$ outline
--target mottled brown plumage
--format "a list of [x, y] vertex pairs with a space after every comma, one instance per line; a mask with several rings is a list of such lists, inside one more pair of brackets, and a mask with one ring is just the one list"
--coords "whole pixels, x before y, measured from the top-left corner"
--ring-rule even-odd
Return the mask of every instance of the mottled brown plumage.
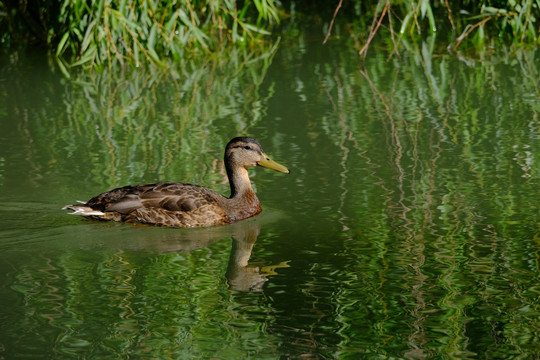
[[114, 221], [136, 222], [166, 226], [187, 227], [209, 226], [230, 223], [251, 217], [262, 211], [260, 203], [252, 188], [248, 175], [247, 168], [253, 166], [263, 166], [280, 172], [289, 173], [288, 169], [270, 159], [263, 151], [261, 146], [256, 140], [246, 137], [239, 137], [231, 140], [227, 145], [225, 152], [225, 164], [231, 188], [231, 196], [227, 198], [210, 189], [198, 185], [175, 182], [165, 182], [141, 185], [131, 185], [119, 188], [97, 195], [85, 203], [66, 206], [62, 209], [72, 209], [74, 214], [96, 219]]

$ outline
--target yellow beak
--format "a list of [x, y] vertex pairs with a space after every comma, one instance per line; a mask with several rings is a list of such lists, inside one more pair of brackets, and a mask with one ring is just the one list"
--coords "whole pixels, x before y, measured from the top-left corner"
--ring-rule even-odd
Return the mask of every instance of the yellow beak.
[[276, 162], [269, 157], [264, 153], [263, 152], [261, 159], [256, 163], [260, 166], [268, 168], [279, 172], [286, 173], [290, 173], [289, 169], [286, 167]]

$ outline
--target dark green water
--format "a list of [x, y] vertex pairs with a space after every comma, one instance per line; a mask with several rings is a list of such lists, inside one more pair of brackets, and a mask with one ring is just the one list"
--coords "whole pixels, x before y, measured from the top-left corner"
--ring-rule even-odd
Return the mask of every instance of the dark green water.
[[[282, 44], [254, 61], [233, 53], [230, 59], [187, 63], [166, 74], [97, 74], [68, 81], [49, 70], [42, 60], [4, 61], [0, 74], [0, 353], [1, 359], [46, 358], [264, 359], [453, 358], [534, 358], [540, 356], [540, 211], [540, 91], [539, 56], [534, 52], [495, 55], [488, 61], [480, 62], [451, 55], [431, 56], [427, 46], [387, 60], [388, 53], [374, 49], [364, 65], [352, 51], [338, 43], [325, 46], [301, 37], [293, 43]], [[264, 210], [260, 216], [234, 225], [205, 229], [173, 229], [87, 221], [59, 210], [63, 206], [118, 186], [164, 180], [199, 183], [228, 194], [221, 157], [228, 139], [242, 134], [258, 138], [268, 154], [291, 169], [290, 176], [258, 168], [250, 172]]]

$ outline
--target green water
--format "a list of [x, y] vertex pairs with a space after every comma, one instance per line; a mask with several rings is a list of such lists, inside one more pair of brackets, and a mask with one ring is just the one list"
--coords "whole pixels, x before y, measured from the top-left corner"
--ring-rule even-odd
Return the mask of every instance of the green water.
[[[497, 53], [484, 62], [453, 55], [431, 56], [428, 46], [392, 57], [375, 46], [365, 64], [339, 40], [324, 47], [312, 38], [301, 37], [268, 49], [264, 56], [249, 59], [235, 53], [228, 59], [180, 64], [168, 74], [136, 72], [93, 74], [70, 81], [51, 71], [42, 58], [3, 60], [0, 83], [0, 359], [47, 358], [264, 359], [453, 358], [534, 358], [540, 356], [539, 210], [540, 184], [540, 64], [537, 52], [525, 50], [516, 54]], [[256, 137], [270, 156], [292, 169], [290, 176], [258, 168], [249, 171], [264, 210], [260, 216], [234, 225], [203, 229], [172, 229], [90, 221], [61, 212], [60, 207], [122, 185], [168, 180], [199, 183], [227, 195], [228, 191], [222, 159], [226, 141], [241, 134]]]

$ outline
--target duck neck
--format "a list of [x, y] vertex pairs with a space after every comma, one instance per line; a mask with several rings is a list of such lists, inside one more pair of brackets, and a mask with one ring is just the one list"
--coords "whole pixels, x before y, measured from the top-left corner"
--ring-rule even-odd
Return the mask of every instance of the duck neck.
[[231, 190], [231, 194], [229, 198], [230, 201], [235, 203], [233, 213], [229, 214], [233, 220], [240, 220], [258, 214], [261, 210], [260, 203], [255, 193], [252, 188], [247, 169], [243, 167], [236, 167], [232, 168], [227, 165], [227, 173], [229, 180]]
[[230, 199], [237, 199], [242, 198], [254, 192], [252, 188], [247, 169], [240, 167], [230, 168], [232, 167], [227, 166], [227, 173], [230, 185], [231, 192]]

